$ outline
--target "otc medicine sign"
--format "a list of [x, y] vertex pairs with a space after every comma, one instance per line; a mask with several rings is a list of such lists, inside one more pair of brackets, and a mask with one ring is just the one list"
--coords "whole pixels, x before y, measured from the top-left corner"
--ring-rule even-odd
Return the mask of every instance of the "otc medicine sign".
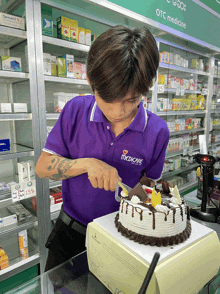
[[[130, 0], [110, 0], [109, 2], [114, 3], [157, 22], [161, 24], [160, 28], [167, 31], [171, 28], [205, 42], [220, 48], [220, 0], [140, 0], [136, 1]], [[178, 36], [178, 32], [172, 32]]]

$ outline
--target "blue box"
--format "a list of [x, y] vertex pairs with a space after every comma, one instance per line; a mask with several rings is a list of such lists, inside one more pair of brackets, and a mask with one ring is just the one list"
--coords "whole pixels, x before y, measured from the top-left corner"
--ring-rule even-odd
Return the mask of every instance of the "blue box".
[[0, 152], [7, 151], [11, 150], [10, 149], [10, 140], [8, 139], [2, 139], [4, 140], [0, 140]]
[[46, 19], [42, 19], [42, 34], [45, 35], [49, 36], [53, 36], [53, 21]]

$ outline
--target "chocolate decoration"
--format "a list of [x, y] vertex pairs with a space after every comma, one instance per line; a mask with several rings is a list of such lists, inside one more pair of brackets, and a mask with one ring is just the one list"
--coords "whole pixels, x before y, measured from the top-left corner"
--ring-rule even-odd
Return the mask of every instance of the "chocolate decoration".
[[146, 174], [143, 175], [145, 176], [140, 179], [140, 183], [141, 185], [145, 185], [149, 187], [153, 187], [151, 188], [155, 187], [155, 181], [147, 177], [146, 178]]
[[162, 186], [163, 192], [169, 194], [170, 192], [170, 190], [169, 185], [167, 181], [162, 181]]
[[124, 236], [129, 239], [144, 245], [156, 246], [161, 247], [161, 246], [165, 247], [170, 246], [184, 242], [190, 236], [191, 232], [191, 224], [189, 220], [187, 220], [187, 225], [184, 231], [181, 233], [175, 236], [165, 237], [154, 237], [141, 235], [131, 231], [131, 230], [126, 229], [119, 221], [119, 214], [118, 212], [115, 218], [115, 224], [117, 228], [118, 232], [119, 232]]
[[128, 194], [128, 199], [131, 200], [132, 196], [136, 195], [137, 196], [139, 197], [142, 202], [143, 202], [148, 198], [150, 198], [147, 195], [147, 194], [142, 187], [140, 183], [138, 183]]
[[157, 210], [151, 205], [145, 203], [141, 203], [138, 205], [140, 205], [147, 208], [152, 212], [157, 212]]
[[188, 205], [187, 208], [187, 219], [190, 220], [190, 209]]

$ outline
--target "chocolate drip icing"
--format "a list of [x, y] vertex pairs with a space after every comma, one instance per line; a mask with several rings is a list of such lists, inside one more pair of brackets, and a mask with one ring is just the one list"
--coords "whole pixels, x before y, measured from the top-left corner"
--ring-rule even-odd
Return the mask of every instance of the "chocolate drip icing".
[[140, 203], [140, 205], [147, 208], [152, 212], [157, 212], [157, 211], [152, 205], [144, 203]]
[[121, 213], [123, 213], [123, 208], [125, 201], [123, 199], [121, 209]]
[[165, 219], [163, 220], [167, 221], [167, 215], [169, 214], [165, 214]]
[[143, 210], [139, 208], [140, 209], [140, 213], [136, 207], [135, 210], [135, 211], [140, 214], [140, 219], [142, 222], [143, 218]]
[[187, 219], [190, 220], [190, 209], [188, 205], [187, 208]]
[[129, 202], [128, 204], [127, 202], [126, 209], [126, 215], [128, 212]]
[[153, 211], [153, 231], [155, 228], [155, 213]]
[[181, 205], [178, 205], [180, 209], [180, 214], [182, 217], [182, 222], [183, 220], [183, 210]]
[[175, 223], [175, 219], [176, 209], [175, 207], [171, 210], [173, 210], [173, 223]]
[[191, 225], [189, 220], [187, 220], [187, 222], [185, 230], [179, 234], [169, 237], [154, 237], [141, 235], [125, 228], [119, 221], [119, 214], [117, 214], [115, 218], [115, 224], [119, 232], [124, 236], [135, 242], [146, 245], [155, 246], [155, 245], [159, 247], [162, 246], [166, 247], [169, 246], [176, 245], [185, 241], [190, 236], [191, 232]]

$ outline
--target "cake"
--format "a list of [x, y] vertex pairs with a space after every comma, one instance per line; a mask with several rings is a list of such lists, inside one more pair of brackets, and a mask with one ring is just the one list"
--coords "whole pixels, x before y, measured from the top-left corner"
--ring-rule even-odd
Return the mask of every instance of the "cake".
[[180, 195], [177, 186], [171, 188], [167, 182], [163, 181], [162, 184], [162, 190], [155, 188], [155, 182], [145, 176], [127, 195], [122, 190], [120, 198], [121, 198], [119, 211], [115, 218], [115, 224], [119, 232], [124, 236], [138, 243], [153, 246], [170, 246], [181, 243], [187, 239], [191, 234], [190, 211], [184, 199]]

